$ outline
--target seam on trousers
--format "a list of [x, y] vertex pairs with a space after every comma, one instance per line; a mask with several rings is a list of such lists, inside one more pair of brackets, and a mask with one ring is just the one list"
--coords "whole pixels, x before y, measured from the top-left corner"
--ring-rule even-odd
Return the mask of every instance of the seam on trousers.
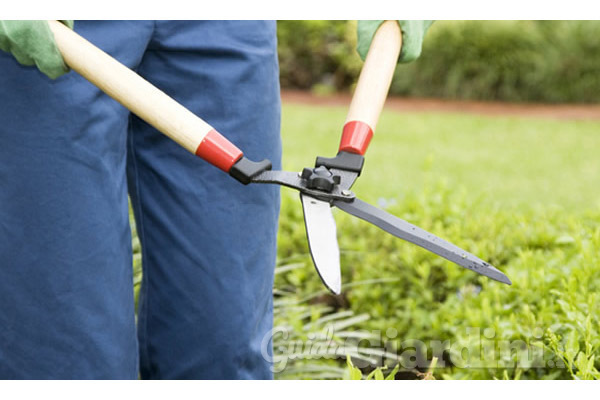
[[130, 112], [129, 117], [129, 137], [134, 175], [136, 198], [136, 204], [138, 211], [139, 221], [135, 220], [139, 228], [138, 236], [140, 240], [142, 257], [142, 279], [143, 299], [145, 303], [143, 319], [139, 317], [140, 312], [142, 307], [138, 303], [138, 324], [143, 320], [143, 327], [138, 326], [143, 332], [144, 339], [143, 344], [143, 351], [148, 364], [151, 365], [148, 347], [148, 333], [147, 329], [148, 311], [148, 289], [149, 269], [147, 265], [148, 261], [146, 255], [145, 236], [145, 232], [143, 220], [143, 209], [139, 185], [138, 169], [134, 143], [132, 124], [132, 115]]
[[[145, 304], [142, 330], [144, 339], [143, 348], [143, 352], [147, 361], [147, 365], [152, 376], [154, 375], [153, 366], [151, 360], [149, 347], [148, 325], [149, 305], [148, 293], [149, 281], [149, 273], [148, 258], [146, 253], [145, 238], [145, 230], [143, 220], [143, 206], [140, 191], [138, 167], [134, 142], [134, 130], [132, 124], [132, 114], [130, 111], [129, 118], [129, 122], [128, 126], [131, 131], [131, 135], [129, 135], [130, 144], [134, 174], [137, 205], [140, 217], [139, 226], [139, 233], [142, 255], [142, 271], [143, 275], [142, 280], [143, 296]], [[148, 49], [148, 43], [150, 43], [156, 32], [156, 20], [152, 20], [152, 31], [146, 44], [145, 53]], [[144, 57], [143, 55], [135, 70], [136, 74], [143, 61]], [[139, 367], [141, 369], [141, 362]], [[141, 353], [142, 349], [138, 352]], [[138, 313], [140, 311], [138, 307]], [[141, 358], [141, 354], [138, 356]]]

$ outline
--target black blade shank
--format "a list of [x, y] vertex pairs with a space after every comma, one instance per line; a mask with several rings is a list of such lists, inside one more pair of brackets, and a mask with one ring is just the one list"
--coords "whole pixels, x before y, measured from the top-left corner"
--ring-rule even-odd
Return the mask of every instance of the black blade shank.
[[346, 202], [338, 200], [334, 200], [332, 204], [350, 214], [373, 224], [387, 232], [399, 238], [417, 245], [463, 267], [500, 282], [510, 285], [512, 284], [509, 278], [503, 273], [494, 267], [470, 253], [422, 229], [371, 205], [357, 198], [350, 202]]

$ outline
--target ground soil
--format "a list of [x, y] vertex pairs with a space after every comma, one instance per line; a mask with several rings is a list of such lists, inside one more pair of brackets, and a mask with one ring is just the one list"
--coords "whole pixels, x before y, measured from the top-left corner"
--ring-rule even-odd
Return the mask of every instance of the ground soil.
[[[461, 113], [503, 116], [523, 116], [543, 118], [592, 120], [600, 120], [600, 105], [592, 104], [544, 104], [489, 102], [417, 98], [389, 97], [386, 102], [386, 109], [398, 111], [409, 111]], [[351, 94], [336, 94], [324, 96], [317, 96], [309, 92], [301, 91], [282, 90], [281, 96], [284, 103], [289, 103], [317, 105], [348, 106], [351, 100]]]

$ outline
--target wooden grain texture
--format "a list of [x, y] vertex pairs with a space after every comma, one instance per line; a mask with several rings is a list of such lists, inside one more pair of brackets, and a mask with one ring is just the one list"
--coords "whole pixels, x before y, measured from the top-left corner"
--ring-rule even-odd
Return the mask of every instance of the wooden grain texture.
[[346, 121], [361, 121], [367, 123], [374, 132], [382, 109], [386, 99], [399, 56], [402, 42], [400, 28], [397, 21], [391, 20], [383, 23], [377, 31], [374, 37], [359, 77], [347, 116]]

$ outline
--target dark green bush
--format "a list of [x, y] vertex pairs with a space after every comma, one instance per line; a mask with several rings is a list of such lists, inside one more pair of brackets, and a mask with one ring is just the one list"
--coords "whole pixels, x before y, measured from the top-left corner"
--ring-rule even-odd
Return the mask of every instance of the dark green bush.
[[[391, 94], [461, 99], [552, 102], [600, 102], [600, 21], [438, 21], [432, 27], [426, 38], [421, 58], [416, 62], [398, 67], [391, 90]], [[355, 42], [355, 22], [344, 22], [306, 21], [280, 21], [279, 35], [282, 87], [307, 89], [317, 85], [328, 84], [338, 90], [347, 90], [355, 79], [360, 68], [360, 61], [354, 50]]]
[[342, 90], [349, 87], [354, 81], [360, 70], [362, 62], [355, 51], [356, 43], [356, 23], [348, 21], [331, 21], [309, 20], [307, 21], [278, 21], [279, 56], [282, 86], [288, 88], [308, 89], [323, 86], [338, 90]]

